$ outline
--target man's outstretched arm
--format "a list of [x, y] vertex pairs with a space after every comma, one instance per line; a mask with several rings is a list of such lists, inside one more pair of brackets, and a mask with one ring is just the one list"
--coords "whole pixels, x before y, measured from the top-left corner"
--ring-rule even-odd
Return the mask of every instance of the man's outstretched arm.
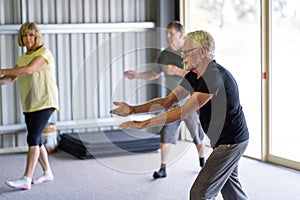
[[168, 109], [183, 99], [188, 96], [189, 93], [182, 87], [178, 85], [167, 97], [154, 99], [145, 103], [146, 104], [137, 105], [133, 106], [123, 102], [113, 102], [114, 105], [118, 106], [117, 108], [110, 110], [110, 114], [113, 114], [121, 116], [126, 116], [134, 114], [145, 113], [155, 112], [167, 110]]
[[199, 109], [204, 105], [211, 99], [213, 95], [204, 93], [196, 92], [185, 102], [183, 106], [172, 109], [162, 114], [147, 120], [141, 121], [128, 121], [121, 124], [120, 127], [122, 129], [132, 128], [137, 129], [141, 129], [154, 126], [164, 125], [178, 120], [182, 120], [186, 118], [193, 112]]
[[131, 80], [134, 79], [152, 80], [154, 80], [160, 77], [160, 74], [155, 72], [155, 71], [150, 70], [143, 72], [138, 72], [131, 70], [129, 70], [124, 72], [124, 76]]

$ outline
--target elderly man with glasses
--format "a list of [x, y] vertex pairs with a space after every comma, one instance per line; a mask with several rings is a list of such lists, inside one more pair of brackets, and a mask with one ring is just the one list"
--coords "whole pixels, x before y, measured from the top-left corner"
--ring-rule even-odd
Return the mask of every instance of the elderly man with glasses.
[[[210, 140], [213, 151], [207, 160], [205, 165], [199, 173], [190, 190], [190, 199], [215, 199], [220, 190], [224, 199], [236, 199], [243, 200], [248, 198], [242, 187], [238, 177], [238, 171], [239, 161], [248, 146], [249, 134], [245, 117], [240, 103], [238, 86], [234, 78], [229, 71], [219, 64], [214, 60], [215, 44], [213, 37], [207, 31], [197, 31], [187, 34], [183, 47], [182, 58], [184, 62], [184, 68], [190, 72], [185, 75], [185, 80], [177, 87], [165, 98], [155, 99], [141, 105], [132, 106], [122, 102], [113, 102], [118, 107], [110, 111], [113, 114], [124, 116], [152, 111], [154, 108], [166, 110], [162, 114], [147, 120], [141, 121], [128, 121], [120, 124], [120, 128], [124, 129], [129, 128], [140, 129], [148, 127], [161, 125], [184, 119], [196, 110], [200, 111], [200, 120], [203, 128]], [[167, 109], [189, 95], [190, 95], [188, 99], [182, 106], [169, 110]]]

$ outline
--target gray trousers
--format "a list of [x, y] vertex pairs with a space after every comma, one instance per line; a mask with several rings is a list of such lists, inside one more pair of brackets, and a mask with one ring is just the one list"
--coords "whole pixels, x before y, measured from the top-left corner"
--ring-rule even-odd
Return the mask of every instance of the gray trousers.
[[238, 169], [239, 161], [245, 151], [248, 144], [248, 140], [238, 144], [228, 145], [220, 145], [212, 150], [213, 151], [207, 160], [206, 163], [198, 175], [191, 188], [190, 193], [190, 200], [195, 200], [214, 199], [218, 194], [220, 190], [224, 200], [245, 200], [248, 198], [242, 188], [238, 178]]

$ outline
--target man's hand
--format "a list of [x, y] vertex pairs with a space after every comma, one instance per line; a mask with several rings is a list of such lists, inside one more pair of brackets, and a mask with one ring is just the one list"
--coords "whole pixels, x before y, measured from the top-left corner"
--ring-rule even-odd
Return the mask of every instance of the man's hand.
[[124, 76], [131, 80], [134, 79], [138, 78], [137, 77], [137, 75], [138, 73], [132, 70], [129, 70], [124, 72]]
[[119, 125], [120, 128], [123, 129], [131, 128], [134, 129], [142, 129], [143, 127], [141, 126], [141, 122], [137, 121], [126, 121], [128, 122], [124, 122]]
[[176, 75], [177, 70], [177, 66], [173, 65], [164, 65], [164, 72], [169, 75]]
[[169, 75], [175, 75], [183, 77], [189, 72], [185, 70], [178, 67], [174, 65], [165, 65], [164, 68], [164, 72]]
[[133, 111], [132, 107], [127, 104], [123, 102], [114, 102], [112, 103], [116, 106], [120, 106], [114, 109], [110, 110], [110, 114], [113, 114], [125, 117], [126, 116], [127, 116], [133, 113]]

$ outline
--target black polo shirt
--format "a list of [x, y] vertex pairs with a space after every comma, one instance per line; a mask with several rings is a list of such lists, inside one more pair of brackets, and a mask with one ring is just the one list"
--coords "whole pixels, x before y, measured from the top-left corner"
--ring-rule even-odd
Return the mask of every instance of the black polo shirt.
[[191, 71], [186, 75], [180, 85], [186, 89], [192, 94], [195, 92], [209, 93], [214, 95], [211, 100], [204, 105], [200, 110], [200, 120], [204, 130], [209, 138], [211, 142], [212, 147], [216, 147], [221, 144], [234, 144], [243, 142], [249, 138], [249, 134], [244, 114], [240, 103], [238, 86], [234, 78], [229, 71], [220, 65], [214, 60], [208, 66], [205, 72], [201, 77], [197, 79], [197, 74]]

